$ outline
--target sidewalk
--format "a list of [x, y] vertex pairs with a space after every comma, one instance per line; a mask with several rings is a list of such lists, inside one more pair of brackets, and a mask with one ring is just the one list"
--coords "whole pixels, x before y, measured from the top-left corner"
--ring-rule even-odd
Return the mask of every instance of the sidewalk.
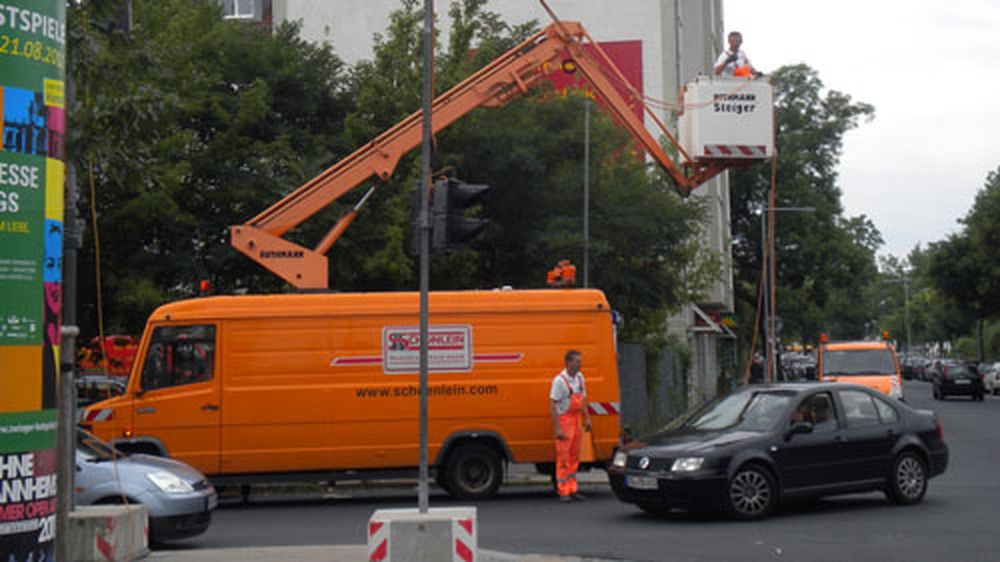
[[[305, 546], [240, 548], [156, 551], [147, 559], [153, 562], [269, 562], [273, 561], [290, 562], [365, 562], [367, 552], [365, 545], [352, 545], [348, 546]], [[478, 560], [482, 562], [602, 562], [601, 559], [542, 555], [519, 555], [480, 549]]]

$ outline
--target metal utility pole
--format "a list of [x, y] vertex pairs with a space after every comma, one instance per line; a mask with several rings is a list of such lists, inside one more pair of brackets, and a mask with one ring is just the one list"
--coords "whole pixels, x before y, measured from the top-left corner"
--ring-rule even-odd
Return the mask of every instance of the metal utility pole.
[[908, 358], [911, 352], [911, 332], [909, 308], [909, 300], [910, 300], [907, 274], [905, 268], [901, 270], [904, 292], [904, 319], [906, 334], [906, 352]]
[[420, 340], [419, 359], [419, 464], [418, 507], [420, 514], [427, 514], [429, 506], [428, 479], [428, 393], [429, 275], [430, 212], [431, 138], [432, 134], [433, 66], [433, 0], [424, 0], [424, 27], [423, 32], [424, 52], [422, 98], [423, 104], [422, 117], [421, 183], [419, 226], [420, 235], [419, 282], [420, 300], [419, 325]]
[[764, 357], [764, 364], [765, 368], [764, 377], [764, 383], [772, 383], [771, 372], [772, 346], [770, 340], [771, 333], [769, 319], [770, 304], [769, 277], [770, 277], [769, 256], [766, 231], [766, 214], [762, 208], [760, 212], [761, 222], [761, 252], [763, 272], [762, 280], [763, 308], [763, 336], [762, 340], [765, 348]]
[[589, 288], [589, 197], [590, 137], [590, 111], [591, 103], [590, 99], [584, 99], [584, 153], [583, 164], [584, 168], [583, 173], [583, 288]]
[[[766, 368], [765, 377], [766, 382], [774, 382], [776, 377], [775, 348], [777, 330], [775, 324], [776, 294], [772, 298], [775, 264], [773, 256], [775, 251], [775, 217], [777, 212], [816, 212], [815, 207], [767, 207], [760, 209], [761, 223], [761, 240], [762, 264], [764, 268], [763, 283], [764, 298], [763, 302], [764, 310], [763, 317], [764, 325], [765, 361]], [[769, 215], [770, 221], [766, 220]]]

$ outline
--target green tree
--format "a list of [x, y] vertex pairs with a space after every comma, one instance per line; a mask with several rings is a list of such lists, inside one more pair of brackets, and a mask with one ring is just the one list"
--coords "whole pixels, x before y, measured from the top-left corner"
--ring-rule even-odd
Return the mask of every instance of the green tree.
[[930, 274], [937, 289], [953, 306], [953, 315], [967, 320], [965, 326], [976, 325], [977, 354], [980, 361], [985, 360], [986, 352], [985, 328], [988, 320], [1000, 314], [1000, 259], [995, 250], [1000, 240], [1000, 169], [989, 172], [984, 186], [978, 193], [972, 208], [961, 221], [964, 225], [963, 231], [931, 246]]
[[[134, 0], [135, 26], [130, 35], [95, 25], [98, 5], [117, 6], [110, 1], [75, 5], [72, 12], [76, 56], [73, 69], [84, 94], [73, 116], [77, 136], [72, 159], [85, 174], [93, 173], [102, 228], [107, 303], [111, 325], [135, 332], [153, 306], [192, 294], [197, 279], [212, 276], [220, 292], [282, 290], [279, 280], [229, 247], [228, 226], [242, 223], [420, 107], [421, 19], [417, 0], [404, 0], [383, 35], [375, 36], [374, 58], [347, 69], [328, 48], [302, 42], [294, 26], [282, 26], [273, 32], [222, 20], [215, 3]], [[453, 168], [461, 178], [497, 186], [480, 211], [493, 222], [487, 234], [464, 249], [434, 258], [434, 288], [484, 288], [508, 283], [523, 288], [544, 286], [545, 272], [561, 258], [581, 260], [582, 97], [541, 89], [498, 110], [479, 109], [437, 136], [434, 169]], [[635, 143], [598, 111], [594, 111], [592, 151], [592, 279], [629, 318], [632, 331], [660, 328], [666, 311], [697, 294], [716, 261], [697, 250], [698, 207], [678, 199], [667, 182], [631, 153]], [[415, 268], [409, 250], [411, 190], [420, 174], [416, 153], [405, 156], [391, 179], [380, 186], [355, 223], [330, 252], [331, 286], [341, 290], [394, 290], [415, 288]], [[443, 91], [527, 37], [537, 26], [532, 22], [512, 27], [484, 8], [485, 0], [453, 2], [450, 42], [438, 55], [437, 92]], [[312, 246], [345, 206], [353, 204], [364, 190], [358, 188], [288, 235], [295, 241]]]
[[[223, 20], [217, 3], [176, 0], [133, 0], [134, 25], [130, 33], [104, 25], [122, 2], [72, 3], [69, 10], [71, 67], [77, 93], [76, 107], [71, 108], [71, 160], [77, 168], [85, 195], [92, 177], [96, 199], [85, 198], [84, 205], [96, 204], [102, 232], [101, 258], [107, 314], [112, 329], [136, 332], [152, 308], [164, 302], [193, 294], [200, 278], [212, 278], [221, 292], [244, 288], [276, 290], [279, 286], [268, 274], [228, 247], [228, 226], [242, 223], [343, 154], [340, 126], [349, 106], [344, 66], [329, 49], [299, 40], [296, 26], [284, 25], [273, 31]], [[94, 288], [80, 287], [85, 310], [92, 313]], [[92, 264], [93, 255], [84, 257], [82, 263]], [[90, 269], [81, 279], [93, 279]]]
[[[833, 90], [826, 90], [816, 71], [803, 64], [781, 67], [770, 76], [774, 86], [777, 133], [776, 207], [814, 207], [815, 213], [776, 213], [777, 313], [783, 318], [785, 338], [815, 341], [821, 331], [840, 338], [862, 337], [871, 320], [868, 303], [860, 297], [876, 275], [875, 252], [882, 242], [879, 232], [867, 217], [844, 217], [836, 168], [839, 163], [844, 135], [875, 114], [870, 104], [853, 101], [849, 95]], [[767, 206], [771, 174], [771, 164], [761, 164], [732, 172], [731, 202], [737, 305], [741, 318], [753, 319], [761, 267], [760, 210]], [[746, 320], [740, 327], [747, 342], [754, 324]]]
[[[524, 288], [544, 286], [545, 274], [560, 258], [581, 263], [583, 116], [581, 95], [562, 95], [542, 86], [534, 92], [499, 109], [477, 109], [437, 135], [433, 169], [452, 171], [464, 180], [495, 186], [480, 212], [492, 222], [484, 234], [465, 248], [432, 258], [433, 289], [486, 288], [508, 285]], [[640, 333], [659, 325], [667, 310], [691, 298], [704, 284], [715, 262], [697, 251], [694, 239], [700, 215], [694, 204], [678, 200], [666, 182], [630, 153], [634, 142], [599, 111], [593, 111], [592, 130], [591, 279], [630, 320], [629, 329]], [[394, 177], [381, 187], [364, 215], [331, 253], [337, 287], [349, 289], [414, 287], [416, 266], [405, 257], [410, 226], [410, 193], [420, 174], [416, 153], [403, 158]], [[376, 37], [373, 60], [356, 66], [357, 106], [346, 119], [346, 128], [353, 143], [362, 144], [420, 107], [421, 20], [417, 2], [408, 0], [392, 15], [386, 35]], [[535, 32], [535, 22], [512, 26], [484, 8], [485, 0], [466, 0], [452, 3], [449, 45], [436, 54], [436, 92], [443, 92]], [[387, 100], [386, 91], [400, 92]]]

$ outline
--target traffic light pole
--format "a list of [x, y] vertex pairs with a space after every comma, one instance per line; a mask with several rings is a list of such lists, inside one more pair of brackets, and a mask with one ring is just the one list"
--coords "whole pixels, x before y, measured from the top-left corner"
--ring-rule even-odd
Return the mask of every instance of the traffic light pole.
[[429, 278], [430, 208], [429, 196], [431, 187], [431, 151], [433, 83], [433, 0], [424, 0], [424, 22], [423, 37], [424, 41], [422, 135], [419, 231], [420, 235], [419, 260], [420, 309], [419, 318], [420, 347], [419, 352], [419, 463], [418, 504], [419, 513], [424, 514], [428, 513], [429, 504], [428, 481], [428, 392]]

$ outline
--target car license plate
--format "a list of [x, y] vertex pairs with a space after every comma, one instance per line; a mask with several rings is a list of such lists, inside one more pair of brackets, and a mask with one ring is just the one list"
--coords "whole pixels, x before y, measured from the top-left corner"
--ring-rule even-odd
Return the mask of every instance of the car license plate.
[[967, 379], [957, 379], [955, 382], [956, 384], [963, 385], [971, 384], [971, 381]]
[[657, 479], [653, 477], [639, 476], [626, 476], [626, 483], [628, 487], [636, 489], [650, 490], [657, 489]]
[[214, 510], [218, 505], [218, 498], [217, 494], [213, 493], [207, 499], [207, 511]]

